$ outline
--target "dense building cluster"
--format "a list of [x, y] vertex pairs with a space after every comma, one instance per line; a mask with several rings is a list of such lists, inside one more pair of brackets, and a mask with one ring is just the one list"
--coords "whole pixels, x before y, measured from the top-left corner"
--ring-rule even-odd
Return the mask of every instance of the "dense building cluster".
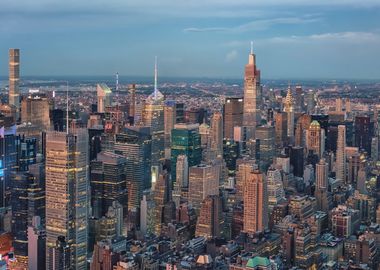
[[223, 105], [197, 106], [189, 107], [186, 103], [167, 99], [158, 89], [156, 62], [153, 93], [146, 97], [137, 93], [136, 84], [129, 85], [127, 99], [115, 98], [119, 85], [113, 89], [104, 84], [97, 84], [95, 102], [87, 112], [75, 111], [76, 106], [67, 89], [65, 107], [58, 108], [55, 95], [34, 90], [20, 94], [20, 51], [12, 48], [9, 52], [9, 103], [0, 105], [0, 180], [0, 231], [0, 269], [71, 269], [112, 270], [209, 269], [251, 270], [256, 269], [378, 269], [380, 246], [380, 162], [379, 152], [380, 120], [378, 107], [372, 104], [368, 110], [352, 109], [350, 99], [337, 99], [334, 107], [323, 106], [316, 91], [290, 87], [281, 95], [271, 90], [263, 91], [255, 55], [252, 48], [245, 67], [243, 96], [222, 97]]

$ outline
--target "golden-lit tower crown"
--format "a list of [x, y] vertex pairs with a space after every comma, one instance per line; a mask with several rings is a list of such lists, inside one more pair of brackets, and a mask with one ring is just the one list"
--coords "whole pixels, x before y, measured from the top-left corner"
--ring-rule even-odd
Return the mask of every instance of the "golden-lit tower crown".
[[284, 104], [285, 104], [285, 110], [286, 112], [286, 108], [293, 109], [294, 101], [294, 99], [291, 92], [291, 88], [289, 86], [287, 92], [287, 93]]

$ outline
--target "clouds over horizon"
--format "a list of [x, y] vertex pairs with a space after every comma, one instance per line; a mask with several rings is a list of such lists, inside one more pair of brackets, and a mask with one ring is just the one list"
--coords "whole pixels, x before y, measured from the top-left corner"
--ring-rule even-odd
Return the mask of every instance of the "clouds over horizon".
[[[65, 0], [0, 0], [0, 74], [5, 75], [7, 71], [7, 50], [11, 47], [20, 47], [22, 51], [22, 73], [28, 75], [60, 74], [103, 75], [119, 71], [120, 74], [151, 75], [154, 55], [158, 55], [160, 60], [160, 73], [165, 76], [241, 76], [249, 48], [249, 43], [252, 39], [265, 77], [299, 76], [304, 77], [316, 76], [363, 77], [380, 77], [376, 71], [380, 69], [380, 54], [378, 48], [380, 44], [380, 0], [237, 0], [233, 1], [227, 0], [163, 0], [159, 1], [147, 0]], [[329, 66], [324, 65], [323, 61], [328, 62]], [[351, 55], [348, 60], [345, 54]]]

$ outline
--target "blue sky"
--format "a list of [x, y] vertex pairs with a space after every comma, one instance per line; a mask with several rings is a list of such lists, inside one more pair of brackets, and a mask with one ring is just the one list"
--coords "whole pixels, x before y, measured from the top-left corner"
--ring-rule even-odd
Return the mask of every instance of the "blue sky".
[[160, 76], [238, 78], [242, 76], [252, 39], [258, 64], [264, 78], [325, 78], [380, 79], [380, 0], [198, 0], [64, 0], [0, 0], [0, 75], [7, 75], [7, 58], [8, 48], [17, 47], [22, 50], [22, 75], [111, 75], [118, 71], [121, 75], [153, 75], [154, 56], [158, 55]]

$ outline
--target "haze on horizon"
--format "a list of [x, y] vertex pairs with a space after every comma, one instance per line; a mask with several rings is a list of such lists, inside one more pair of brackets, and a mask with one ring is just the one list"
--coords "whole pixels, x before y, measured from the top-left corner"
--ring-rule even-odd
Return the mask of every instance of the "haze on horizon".
[[0, 0], [0, 76], [8, 76], [8, 48], [21, 48], [21, 76], [36, 75], [106, 75], [118, 72], [122, 75], [152, 76], [154, 56], [158, 55], [160, 76], [169, 77], [208, 77], [241, 78], [247, 58], [251, 40], [253, 40], [258, 65], [264, 78], [323, 78], [380, 79], [380, 1], [372, 0], [355, 1], [351, 0], [259, 0], [255, 1], [243, 0], [196, 0], [188, 1], [168, 0], [156, 1], [127, 0], [94, 1], [24, 0]]

